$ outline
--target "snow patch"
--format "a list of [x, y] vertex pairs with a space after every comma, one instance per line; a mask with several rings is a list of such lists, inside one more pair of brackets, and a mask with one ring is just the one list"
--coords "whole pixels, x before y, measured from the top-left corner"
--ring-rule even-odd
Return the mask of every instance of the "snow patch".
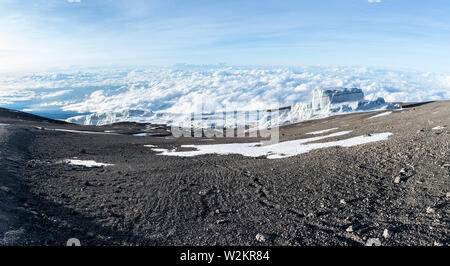
[[64, 162], [72, 165], [90, 167], [88, 168], [95, 167], [101, 167], [112, 166], [115, 164], [99, 163], [98, 162], [91, 160], [83, 160], [71, 159], [67, 159], [62, 162]]
[[374, 134], [367, 136], [360, 136], [347, 139], [322, 143], [310, 143], [332, 137], [336, 137], [348, 134], [352, 131], [341, 131], [329, 135], [296, 140], [283, 142], [275, 144], [263, 146], [262, 143], [243, 143], [223, 144], [201, 145], [182, 145], [181, 148], [191, 148], [196, 150], [190, 151], [179, 151], [160, 148], [154, 148], [153, 150], [157, 152], [162, 152], [158, 155], [189, 157], [208, 154], [217, 154], [221, 155], [238, 154], [249, 157], [254, 157], [267, 156], [268, 159], [277, 159], [290, 157], [309, 152], [313, 150], [337, 146], [348, 147], [385, 140], [393, 134], [389, 132]]
[[380, 117], [392, 114], [392, 111], [388, 111], [390, 112], [386, 112], [378, 114], [368, 118], [369, 119], [377, 118]]
[[138, 134], [133, 134], [133, 136], [143, 137], [144, 136], [152, 136], [156, 134], [154, 133], [136, 133]]
[[55, 131], [64, 132], [75, 133], [88, 134], [92, 134], [109, 135], [121, 135], [116, 133], [103, 132], [85, 131], [72, 130], [64, 129], [49, 129], [45, 128], [45, 130]]

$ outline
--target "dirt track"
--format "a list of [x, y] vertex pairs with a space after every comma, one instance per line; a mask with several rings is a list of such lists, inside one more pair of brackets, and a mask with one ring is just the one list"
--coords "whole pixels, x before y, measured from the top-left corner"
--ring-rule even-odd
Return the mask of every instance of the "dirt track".
[[[371, 238], [379, 238], [383, 245], [450, 245], [450, 229], [450, 101], [418, 105], [381, 117], [369, 119], [375, 113], [362, 113], [309, 121], [281, 128], [281, 141], [308, 137], [307, 132], [332, 128], [352, 131], [349, 135], [328, 139], [335, 140], [374, 133], [389, 132], [394, 134], [387, 140], [348, 148], [336, 147], [316, 150], [290, 158], [275, 160], [244, 157], [240, 155], [206, 155], [190, 158], [161, 156], [143, 145], [153, 145], [164, 148], [177, 148], [182, 144], [204, 144], [245, 141], [250, 139], [218, 139], [214, 140], [158, 137], [138, 137], [126, 135], [86, 134], [44, 130], [35, 127], [82, 130], [86, 128], [72, 125], [22, 121], [10, 117], [0, 119], [0, 123], [16, 124], [8, 127], [25, 132], [30, 143], [28, 158], [21, 181], [20, 204], [28, 218], [22, 227], [29, 237], [23, 244], [44, 245], [64, 245], [68, 238], [78, 237], [84, 245], [363, 245]], [[114, 164], [108, 167], [93, 168], [57, 163], [72, 157]], [[115, 127], [87, 128], [98, 131], [106, 130], [129, 134], [139, 130], [139, 125], [122, 124]], [[258, 233], [265, 234], [268, 239], [260, 244], [255, 237]], [[437, 125], [444, 128], [433, 130]]]

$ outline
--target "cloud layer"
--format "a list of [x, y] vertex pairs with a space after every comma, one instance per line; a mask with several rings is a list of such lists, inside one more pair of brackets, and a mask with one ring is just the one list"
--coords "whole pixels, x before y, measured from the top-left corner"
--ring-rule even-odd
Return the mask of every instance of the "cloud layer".
[[270, 108], [277, 105], [288, 106], [296, 103], [310, 101], [311, 91], [315, 88], [340, 86], [345, 87], [357, 87], [363, 89], [367, 100], [373, 100], [380, 96], [391, 102], [397, 101], [408, 102], [450, 99], [450, 75], [442, 75], [431, 73], [386, 70], [360, 67], [314, 67], [294, 68], [254, 67], [200, 66], [188, 66], [180, 65], [175, 67], [135, 69], [99, 69], [87, 71], [72, 71], [53, 73], [45, 73], [26, 76], [0, 78], [0, 105], [17, 109], [30, 109], [37, 113], [47, 112], [51, 110], [55, 114], [64, 112], [83, 113], [131, 110], [141, 110], [159, 112], [183, 113], [220, 110], [224, 106], [238, 110], [252, 110]]

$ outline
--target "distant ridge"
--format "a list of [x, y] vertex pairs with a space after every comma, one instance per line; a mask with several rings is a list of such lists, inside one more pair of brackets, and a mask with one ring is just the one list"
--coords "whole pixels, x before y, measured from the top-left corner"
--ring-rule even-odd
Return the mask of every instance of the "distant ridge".
[[26, 121], [40, 122], [44, 122], [58, 124], [71, 124], [69, 123], [64, 121], [56, 120], [24, 112], [5, 108], [0, 107], [0, 121], [6, 119], [11, 119], [16, 120], [18, 119]]

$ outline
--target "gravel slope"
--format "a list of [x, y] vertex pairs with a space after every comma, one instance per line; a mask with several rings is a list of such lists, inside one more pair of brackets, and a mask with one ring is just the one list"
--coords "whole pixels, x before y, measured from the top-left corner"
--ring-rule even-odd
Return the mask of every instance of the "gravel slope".
[[27, 129], [18, 128], [6, 125], [0, 125], [0, 245], [26, 245], [29, 239], [33, 238], [25, 229], [25, 225], [28, 221], [28, 217], [31, 217], [30, 210], [25, 209], [30, 205], [25, 203], [25, 195], [30, 194], [26, 190], [22, 183], [22, 179], [24, 166], [29, 159], [28, 148], [33, 136]]
[[[84, 134], [37, 129], [39, 127], [85, 130], [80, 126], [36, 122], [8, 121], [33, 134], [29, 147], [30, 159], [25, 168], [22, 181], [24, 190], [22, 202], [30, 220], [24, 229], [35, 234], [25, 244], [48, 245], [64, 245], [68, 238], [77, 237], [85, 245], [364, 245], [370, 238], [378, 238], [383, 245], [450, 245], [450, 159], [450, 101], [414, 105], [385, 116], [367, 119], [382, 112], [360, 113], [309, 121], [281, 128], [281, 141], [309, 137], [308, 132], [333, 128], [353, 131], [349, 135], [328, 139], [335, 140], [374, 133], [389, 132], [394, 134], [387, 140], [348, 148], [336, 147], [316, 150], [294, 157], [277, 160], [244, 157], [240, 155], [205, 155], [189, 158], [160, 156], [144, 144], [167, 148], [176, 148], [183, 144], [206, 144], [228, 142], [255, 141], [248, 139], [219, 139], [213, 140], [164, 137], [164, 128], [157, 129], [161, 136], [136, 137], [128, 135]], [[110, 163], [115, 166], [89, 168], [59, 163], [62, 159], [75, 158]], [[88, 130], [112, 131], [130, 134], [142, 129], [142, 125], [124, 124]], [[256, 234], [263, 234], [263, 238], [256, 239]]]

